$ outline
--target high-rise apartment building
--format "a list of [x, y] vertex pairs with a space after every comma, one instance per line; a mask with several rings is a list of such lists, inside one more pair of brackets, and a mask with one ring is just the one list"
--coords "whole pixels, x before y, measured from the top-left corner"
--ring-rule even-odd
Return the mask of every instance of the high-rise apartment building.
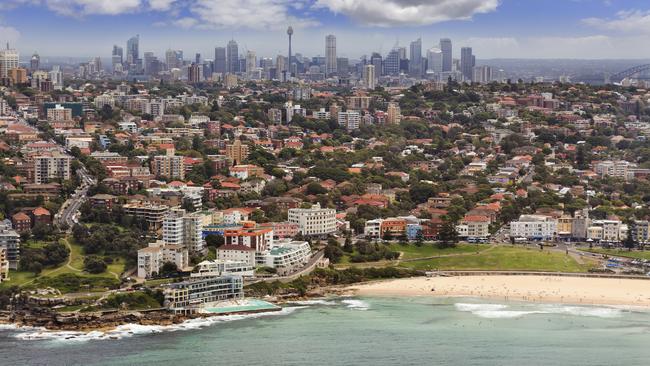
[[415, 41], [411, 42], [410, 47], [409, 72], [410, 76], [418, 78], [421, 77], [423, 72], [422, 67], [422, 43], [420, 37]]
[[53, 181], [62, 180], [62, 181], [70, 179], [70, 169], [71, 157], [67, 155], [55, 152], [44, 154], [34, 157], [34, 183], [39, 184], [45, 184]]
[[452, 51], [452, 42], [449, 38], [444, 38], [440, 40], [440, 48], [443, 55], [442, 66], [442, 72], [451, 72], [452, 70], [453, 54]]
[[163, 177], [171, 179], [184, 179], [185, 175], [185, 170], [184, 161], [182, 156], [155, 156], [151, 162], [151, 172], [157, 177]]
[[0, 78], [5, 78], [9, 77], [9, 70], [14, 69], [19, 67], [19, 54], [17, 50], [9, 48], [9, 44], [7, 44], [7, 48], [0, 51]]
[[130, 64], [136, 64], [138, 59], [140, 58], [139, 47], [139, 35], [136, 35], [128, 40], [127, 43], [127, 62]]
[[191, 63], [193, 64], [189, 66], [188, 71], [188, 82], [192, 84], [194, 84], [199, 83], [203, 81], [203, 65], [195, 63]]
[[325, 54], [326, 60], [326, 75], [328, 77], [337, 73], [337, 60], [336, 41], [336, 37], [333, 35], [327, 35], [326, 38], [326, 50]]
[[205, 250], [205, 242], [202, 236], [203, 226], [203, 218], [201, 214], [197, 213], [188, 213], [183, 209], [176, 208], [170, 210], [163, 220], [163, 241], [165, 244], [180, 245], [184, 246], [190, 253], [203, 253]]
[[32, 72], [36, 71], [40, 69], [40, 57], [38, 53], [34, 53], [30, 61], [30, 71]]
[[236, 73], [240, 71], [239, 65], [239, 61], [238, 46], [237, 42], [233, 40], [228, 42], [226, 52], [227, 63], [227, 67], [226, 72], [232, 74]]
[[231, 144], [226, 144], [226, 156], [236, 165], [241, 164], [247, 157], [249, 153], [249, 146], [245, 144], [242, 144], [241, 140], [237, 139]]
[[321, 208], [320, 204], [314, 204], [310, 209], [300, 208], [288, 209], [288, 222], [290, 222], [298, 225], [300, 233], [307, 236], [314, 235], [326, 235], [336, 231], [336, 209]]
[[375, 65], [370, 64], [364, 66], [364, 70], [363, 77], [364, 83], [367, 89], [372, 90], [374, 90], [376, 86], [376, 77], [375, 72], [376, 70]]
[[398, 75], [400, 68], [400, 54], [399, 49], [395, 48], [395, 49], [391, 50], [385, 60], [384, 65], [384, 75]]
[[255, 71], [257, 67], [257, 60], [256, 53], [250, 50], [246, 52], [246, 74], [248, 79], [253, 79], [253, 74]]
[[399, 124], [401, 121], [401, 110], [399, 104], [394, 102], [392, 102], [388, 104], [386, 116], [386, 124]]

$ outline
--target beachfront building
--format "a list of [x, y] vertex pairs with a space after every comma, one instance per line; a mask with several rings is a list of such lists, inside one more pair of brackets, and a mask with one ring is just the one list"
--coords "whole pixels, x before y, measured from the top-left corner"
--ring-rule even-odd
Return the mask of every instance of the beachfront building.
[[489, 232], [490, 219], [488, 217], [477, 215], [466, 215], [461, 221], [461, 225], [467, 226], [467, 232], [466, 237], [469, 239], [483, 239], [489, 237], [490, 233]]
[[8, 265], [8, 269], [18, 269], [18, 265], [20, 258], [20, 236], [13, 228], [11, 221], [7, 219], [0, 222], [0, 248], [5, 249], [5, 255]]
[[171, 311], [178, 314], [187, 314], [194, 313], [201, 309], [206, 304], [229, 300], [238, 300], [244, 298], [243, 279], [241, 276], [230, 275], [215, 277], [211, 276], [205, 277], [192, 278], [186, 281], [171, 284], [170, 287], [164, 290], [165, 306]]
[[205, 242], [203, 238], [203, 223], [204, 219], [201, 213], [188, 213], [183, 209], [174, 208], [163, 218], [163, 239], [164, 243], [181, 245], [187, 248], [190, 253], [195, 253], [202, 254], [206, 251]]
[[151, 278], [157, 276], [165, 263], [170, 262], [175, 264], [179, 270], [187, 269], [189, 265], [189, 257], [187, 249], [181, 245], [175, 244], [168, 244], [163, 241], [157, 241], [153, 243], [150, 243], [148, 247], [138, 250], [138, 269], [137, 274], [138, 278]]
[[288, 210], [288, 221], [297, 224], [299, 227], [299, 232], [304, 235], [311, 236], [320, 236], [330, 234], [336, 231], [336, 209], [322, 208], [318, 203], [309, 208], [296, 208]]
[[309, 243], [304, 241], [288, 241], [281, 241], [274, 243], [267, 252], [262, 253], [257, 255], [257, 265], [269, 267], [277, 269], [277, 274], [284, 275], [292, 273], [306, 265], [311, 257], [311, 249]]
[[373, 220], [368, 220], [365, 222], [364, 231], [364, 236], [369, 239], [379, 239], [381, 235], [381, 225], [383, 221], [382, 219], [375, 219]]
[[617, 243], [626, 239], [628, 230], [627, 225], [622, 224], [622, 222], [618, 220], [592, 220], [590, 225], [587, 230], [588, 240], [598, 242]]
[[524, 238], [530, 240], [552, 240], [556, 237], [557, 231], [557, 220], [551, 217], [540, 215], [521, 215], [519, 220], [510, 222], [510, 237], [517, 238]]
[[218, 260], [204, 261], [199, 263], [195, 268], [193, 273], [191, 273], [191, 277], [210, 277], [230, 275], [238, 275], [244, 277], [254, 277], [255, 273], [255, 267], [246, 261], [223, 260], [217, 259]]
[[244, 245], [223, 245], [216, 249], [216, 256], [218, 260], [227, 260], [239, 262], [244, 262], [252, 266], [256, 266], [256, 256], [255, 249]]
[[149, 231], [156, 231], [162, 227], [164, 219], [167, 215], [170, 209], [168, 206], [134, 201], [134, 202], [129, 203], [122, 206], [125, 214], [130, 215], [142, 220], [146, 221]]
[[7, 259], [7, 252], [6, 248], [0, 247], [0, 283], [9, 279], [9, 263]]
[[243, 226], [229, 229], [224, 229], [223, 235], [225, 240], [225, 245], [244, 246], [254, 249], [258, 253], [267, 251], [273, 244], [274, 240], [273, 229], [269, 228], [257, 228], [254, 222], [243, 222]]

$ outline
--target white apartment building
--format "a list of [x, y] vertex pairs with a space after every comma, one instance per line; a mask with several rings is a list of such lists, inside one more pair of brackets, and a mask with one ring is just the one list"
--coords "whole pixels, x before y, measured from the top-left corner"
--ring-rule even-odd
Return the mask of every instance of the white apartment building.
[[183, 237], [184, 227], [184, 222], [183, 218], [186, 212], [184, 209], [175, 209], [170, 210], [163, 220], [163, 242], [167, 244], [171, 244], [184, 245]]
[[190, 253], [201, 253], [205, 252], [205, 242], [202, 236], [203, 224], [203, 216], [199, 213], [192, 213], [188, 214], [184, 209], [180, 209], [174, 208], [163, 218], [163, 243], [181, 245], [188, 249]]
[[158, 274], [165, 263], [170, 262], [175, 264], [180, 269], [186, 269], [189, 264], [189, 255], [187, 249], [180, 245], [174, 244], [168, 244], [163, 241], [157, 241], [153, 243], [150, 243], [148, 247], [138, 250], [138, 272], [137, 276], [140, 278], [150, 278]]
[[8, 77], [9, 70], [14, 69], [19, 67], [19, 54], [17, 50], [8, 48], [6, 49], [0, 49], [0, 78], [4, 78]]
[[94, 102], [94, 104], [96, 108], [101, 110], [103, 107], [107, 105], [111, 107], [111, 108], [115, 107], [115, 100], [112, 95], [108, 95], [104, 94], [106, 95], [102, 95], [95, 97]]
[[549, 240], [554, 239], [557, 233], [557, 220], [551, 217], [540, 215], [521, 215], [518, 221], [512, 221], [510, 224], [510, 236], [516, 238], [524, 238], [532, 240]]
[[255, 277], [255, 267], [246, 261], [222, 260], [216, 259], [218, 260], [204, 261], [198, 264], [190, 277], [209, 277], [231, 275], [238, 275], [244, 277]]
[[612, 161], [608, 160], [606, 161], [601, 161], [594, 164], [594, 171], [602, 177], [606, 176], [619, 177], [624, 179], [628, 177], [628, 170], [636, 168], [638, 166], [635, 164], [627, 161], [621, 160]]
[[328, 111], [324, 108], [320, 108], [320, 110], [318, 111], [314, 111], [313, 113], [313, 117], [317, 119], [323, 120], [331, 118], [330, 117], [330, 112]]
[[55, 152], [52, 153], [45, 154], [34, 157], [34, 183], [39, 184], [44, 184], [54, 180], [70, 180], [70, 169], [71, 157], [67, 155]]
[[383, 221], [382, 219], [373, 219], [375, 220], [370, 220], [366, 221], [364, 228], [364, 236], [367, 238], [380, 238], [381, 236], [381, 225]]
[[359, 111], [349, 111], [345, 112], [338, 112], [338, 122], [340, 126], [344, 126], [348, 131], [359, 129], [360, 124], [361, 120], [361, 115]]
[[590, 225], [587, 229], [588, 238], [594, 241], [613, 242], [620, 242], [626, 239], [628, 230], [627, 225], [622, 224], [622, 222], [618, 220], [592, 220]]
[[0, 247], [0, 283], [9, 279], [9, 263], [7, 257], [7, 252], [6, 248]]
[[299, 232], [305, 235], [324, 235], [332, 233], [336, 231], [336, 209], [321, 208], [319, 203], [308, 209], [298, 208], [288, 209], [288, 221], [297, 224], [299, 227]]
[[243, 245], [224, 245], [216, 249], [216, 255], [218, 260], [233, 261], [238, 262], [242, 262], [246, 263], [251, 266], [256, 266], [256, 255], [255, 248], [250, 247]]
[[257, 264], [277, 269], [279, 274], [282, 275], [288, 274], [306, 265], [311, 257], [311, 249], [308, 242], [288, 241], [278, 241], [268, 251], [260, 254], [257, 259]]
[[65, 108], [62, 106], [57, 104], [54, 108], [47, 109], [47, 115], [46, 117], [48, 121], [68, 121], [72, 120], [72, 108]]

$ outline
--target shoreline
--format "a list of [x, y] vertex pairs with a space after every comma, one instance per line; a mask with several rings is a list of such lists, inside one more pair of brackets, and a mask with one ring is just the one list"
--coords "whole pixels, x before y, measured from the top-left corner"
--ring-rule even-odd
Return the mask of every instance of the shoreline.
[[535, 303], [545, 303], [575, 305], [596, 305], [632, 307], [650, 309], [650, 281], [638, 279], [613, 278], [571, 277], [536, 275], [517, 276], [507, 275], [440, 277], [417, 277], [402, 279], [383, 280], [348, 286], [347, 290], [358, 296], [378, 297], [423, 296], [452, 298], [457, 297], [470, 297], [502, 301], [519, 301]]

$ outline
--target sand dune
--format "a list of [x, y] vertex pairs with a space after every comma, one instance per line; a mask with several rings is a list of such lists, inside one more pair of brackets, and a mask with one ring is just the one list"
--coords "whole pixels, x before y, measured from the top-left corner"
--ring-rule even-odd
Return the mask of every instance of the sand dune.
[[361, 296], [453, 296], [475, 297], [504, 300], [519, 300], [535, 302], [552, 303], [607, 305], [621, 305], [650, 307], [650, 280], [570, 277], [538, 276], [461, 276], [457, 277], [426, 277], [382, 281], [358, 285], [349, 288]]

